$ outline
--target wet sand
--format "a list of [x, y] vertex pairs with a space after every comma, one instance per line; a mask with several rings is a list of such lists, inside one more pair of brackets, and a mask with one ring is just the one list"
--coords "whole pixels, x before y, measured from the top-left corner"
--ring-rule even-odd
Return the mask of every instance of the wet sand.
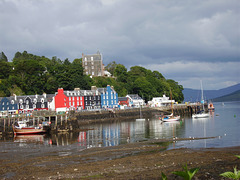
[[233, 171], [233, 167], [237, 166], [240, 170], [240, 159], [239, 159], [233, 155], [240, 155], [240, 147], [219, 148], [201, 149], [178, 149], [166, 150], [169, 143], [172, 143], [172, 140], [154, 140], [150, 141], [140, 142], [110, 147], [92, 148], [79, 151], [73, 150], [62, 152], [47, 152], [39, 150], [36, 147], [35, 153], [28, 154], [15, 151], [7, 152], [9, 151], [1, 151], [0, 162], [0, 178], [3, 179], [160, 179], [162, 171], [167, 175], [168, 179], [181, 179], [170, 172], [182, 170], [182, 166], [187, 164], [189, 168], [200, 168], [199, 172], [196, 174], [195, 179], [225, 179], [218, 175], [226, 171]]

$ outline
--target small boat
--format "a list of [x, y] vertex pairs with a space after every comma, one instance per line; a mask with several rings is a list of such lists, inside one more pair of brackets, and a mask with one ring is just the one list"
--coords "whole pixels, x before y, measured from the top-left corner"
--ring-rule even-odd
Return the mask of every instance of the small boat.
[[201, 87], [201, 102], [203, 111], [202, 109], [202, 111], [198, 111], [197, 113], [192, 115], [193, 118], [204, 118], [209, 117], [209, 113], [205, 113], [204, 103], [203, 92], [202, 81], [200, 81]]
[[173, 105], [172, 98], [172, 94], [170, 89], [171, 103], [171, 107], [172, 113], [169, 115], [165, 115], [167, 116], [160, 117], [160, 120], [164, 122], [171, 122], [180, 120], [180, 116], [174, 116], [173, 110], [173, 106], [172, 103]]
[[14, 131], [14, 135], [21, 135], [38, 134], [42, 134], [47, 132], [50, 126], [50, 123], [48, 122], [43, 122], [43, 124], [39, 124], [39, 126], [28, 126], [27, 121], [25, 120], [23, 121], [19, 121], [14, 125], [12, 125], [13, 131]]
[[204, 112], [204, 110], [198, 112], [197, 113], [192, 115], [193, 118], [205, 118], [209, 117], [209, 114]]
[[210, 111], [214, 111], [215, 109], [213, 105], [213, 103], [209, 103], [208, 106], [208, 110]]
[[160, 121], [161, 120], [164, 122], [171, 122], [180, 120], [180, 116], [174, 116], [173, 113], [170, 115], [169, 115], [161, 117]]

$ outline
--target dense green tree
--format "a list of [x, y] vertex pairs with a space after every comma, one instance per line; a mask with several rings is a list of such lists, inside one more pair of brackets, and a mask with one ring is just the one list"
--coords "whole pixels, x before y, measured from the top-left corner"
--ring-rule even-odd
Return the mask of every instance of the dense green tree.
[[117, 81], [119, 82], [123, 82], [126, 83], [127, 81], [127, 69], [124, 65], [120, 64], [118, 64], [115, 69], [114, 72], [114, 76], [115, 76]]
[[106, 68], [115, 78], [105, 77], [91, 77], [83, 74], [82, 59], [75, 59], [71, 63], [67, 58], [63, 61], [57, 57], [53, 57], [50, 59], [43, 56], [36, 56], [25, 51], [23, 52], [17, 52], [13, 58], [13, 62], [7, 62], [6, 58], [0, 59], [0, 96], [9, 96], [13, 94], [21, 95], [32, 94], [42, 94], [43, 92], [51, 94], [55, 93], [58, 88], [63, 88], [66, 90], [73, 90], [74, 88], [89, 89], [93, 86], [101, 87], [105, 87], [108, 85], [114, 86], [114, 89], [118, 92], [119, 96], [125, 96], [128, 94], [138, 94], [145, 99], [146, 102], [154, 97], [158, 97], [164, 94], [170, 97], [170, 90], [171, 90], [173, 99], [180, 102], [183, 101], [183, 92], [182, 94], [183, 87], [173, 80], [169, 79], [167, 81], [160, 72], [148, 70], [140, 66], [132, 66], [128, 72], [127, 69], [124, 65], [118, 64], [114, 61], [108, 64]]
[[11, 64], [11, 63], [3, 61], [0, 61], [0, 79], [4, 79], [8, 78], [11, 73], [12, 73], [13, 69], [13, 68]]
[[172, 94], [172, 98], [177, 101], [180, 102], [184, 100], [184, 97], [182, 92], [183, 88], [183, 87], [182, 85], [178, 85], [178, 82], [175, 81], [171, 79], [168, 79], [167, 81], [171, 89]]
[[7, 56], [3, 53], [5, 52], [1, 52], [0, 55], [0, 62], [8, 62]]
[[110, 63], [105, 67], [105, 71], [106, 70], [112, 74], [110, 75], [113, 75], [116, 67], [117, 65], [115, 61], [114, 61]]

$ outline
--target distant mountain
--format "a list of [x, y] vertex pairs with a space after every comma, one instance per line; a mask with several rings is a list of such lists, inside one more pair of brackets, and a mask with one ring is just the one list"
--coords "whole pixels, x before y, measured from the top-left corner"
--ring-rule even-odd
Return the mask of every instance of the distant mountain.
[[234, 101], [240, 101], [240, 90], [239, 90], [237, 91], [236, 91], [227, 95], [212, 99], [213, 102], [219, 102]]
[[[215, 98], [227, 95], [237, 91], [240, 90], [240, 83], [229, 87], [217, 90], [205, 90], [203, 91], [204, 95], [204, 99], [206, 100], [210, 100]], [[201, 99], [201, 92], [200, 88], [199, 90], [187, 88], [186, 87], [183, 91], [184, 96], [184, 100], [185, 102], [192, 101], [190, 102], [200, 101]]]

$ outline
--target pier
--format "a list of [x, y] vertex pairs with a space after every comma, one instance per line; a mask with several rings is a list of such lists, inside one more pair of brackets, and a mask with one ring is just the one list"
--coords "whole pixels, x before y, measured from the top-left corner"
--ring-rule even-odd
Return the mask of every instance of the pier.
[[[66, 132], [81, 128], [81, 125], [95, 123], [104, 122], [123, 121], [138, 118], [140, 110], [139, 108], [131, 108], [129, 109], [120, 110], [118, 109], [101, 109], [93, 111], [76, 111], [62, 112], [58, 113], [55, 111], [35, 111], [31, 114], [22, 114], [12, 115], [10, 114], [6, 116], [0, 118], [0, 135], [5, 134], [12, 133], [12, 126], [16, 121], [25, 120], [29, 121], [31, 126], [38, 125], [43, 121], [47, 121], [51, 122], [51, 132]], [[173, 110], [174, 114], [181, 115], [181, 117], [190, 116], [194, 113], [198, 111], [201, 106], [197, 104], [179, 104], [174, 106]], [[142, 114], [145, 118], [149, 118], [155, 115], [158, 116], [165, 114], [171, 114], [171, 107], [143, 107], [141, 110]]]

